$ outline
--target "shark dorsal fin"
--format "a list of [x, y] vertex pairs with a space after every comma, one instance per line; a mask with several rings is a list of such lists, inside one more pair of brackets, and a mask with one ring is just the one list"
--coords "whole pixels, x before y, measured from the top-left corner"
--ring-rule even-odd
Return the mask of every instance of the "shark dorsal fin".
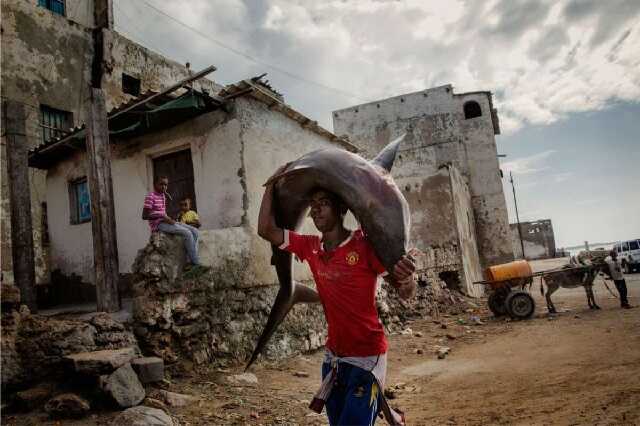
[[379, 154], [370, 162], [381, 167], [387, 171], [390, 172], [394, 162], [400, 144], [407, 134], [405, 133], [399, 137], [392, 141], [381, 151], [380, 150]]

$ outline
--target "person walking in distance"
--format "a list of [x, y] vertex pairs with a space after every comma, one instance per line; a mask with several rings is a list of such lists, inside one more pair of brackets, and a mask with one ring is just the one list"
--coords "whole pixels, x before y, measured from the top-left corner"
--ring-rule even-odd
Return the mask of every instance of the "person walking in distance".
[[622, 266], [620, 261], [617, 257], [617, 253], [615, 249], [610, 252], [610, 257], [606, 259], [606, 262], [609, 270], [608, 274], [613, 281], [618, 291], [621, 305], [622, 308], [627, 309], [632, 308], [628, 301], [627, 294], [627, 289], [626, 282], [622, 270]]

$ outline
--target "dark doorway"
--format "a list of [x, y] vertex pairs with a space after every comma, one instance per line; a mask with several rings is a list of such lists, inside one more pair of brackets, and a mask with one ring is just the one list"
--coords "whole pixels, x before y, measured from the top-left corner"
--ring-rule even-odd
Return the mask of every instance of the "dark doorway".
[[158, 157], [153, 160], [154, 181], [160, 176], [166, 176], [169, 180], [169, 184], [167, 202], [167, 213], [171, 218], [176, 218], [179, 212], [179, 201], [184, 198], [191, 198], [192, 202], [192, 209], [197, 210], [194, 186], [194, 178], [191, 151], [188, 149]]

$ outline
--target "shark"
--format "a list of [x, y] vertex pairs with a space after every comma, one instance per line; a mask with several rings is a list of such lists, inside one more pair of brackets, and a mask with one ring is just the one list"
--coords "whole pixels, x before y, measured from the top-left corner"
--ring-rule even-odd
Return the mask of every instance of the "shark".
[[[358, 222], [382, 264], [390, 272], [401, 257], [407, 254], [410, 228], [410, 210], [407, 202], [391, 176], [391, 169], [404, 136], [402, 135], [385, 146], [375, 158], [369, 161], [358, 155], [339, 148], [329, 148], [313, 151], [285, 165], [283, 169], [264, 184], [274, 183], [274, 204], [276, 224], [283, 229], [296, 230], [300, 228], [309, 209], [309, 193], [318, 188], [330, 191], [341, 197]], [[272, 245], [272, 263], [275, 267], [280, 287], [266, 323], [248, 363], [246, 369], [253, 364], [287, 314], [296, 303], [309, 303], [315, 300], [315, 290], [293, 280], [293, 255]]]

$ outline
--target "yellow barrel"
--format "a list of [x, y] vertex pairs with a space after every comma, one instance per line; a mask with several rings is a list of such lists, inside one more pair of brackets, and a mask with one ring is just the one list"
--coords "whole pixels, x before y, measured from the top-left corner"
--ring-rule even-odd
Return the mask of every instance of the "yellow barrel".
[[533, 273], [530, 264], [525, 260], [520, 260], [493, 266], [487, 268], [486, 272], [488, 280], [493, 281], [503, 281], [511, 279], [530, 277]]

